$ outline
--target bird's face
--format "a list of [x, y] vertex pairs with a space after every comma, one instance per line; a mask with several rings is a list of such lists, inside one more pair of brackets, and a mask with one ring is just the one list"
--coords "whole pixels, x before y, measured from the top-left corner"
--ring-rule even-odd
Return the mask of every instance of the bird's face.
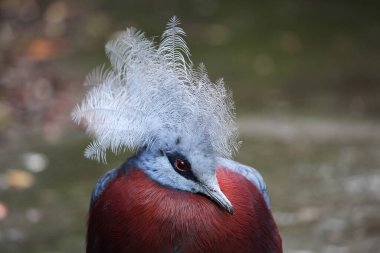
[[202, 194], [206, 196], [216, 203], [225, 210], [232, 215], [233, 213], [233, 206], [221, 190], [216, 177], [216, 166], [217, 168], [216, 155], [212, 152], [210, 152], [210, 148], [206, 145], [199, 144], [195, 146], [189, 146], [177, 141], [173, 148], [163, 149], [149, 149], [141, 153], [139, 161], [139, 166], [146, 171], [149, 176], [163, 185], [177, 189], [193, 193]]

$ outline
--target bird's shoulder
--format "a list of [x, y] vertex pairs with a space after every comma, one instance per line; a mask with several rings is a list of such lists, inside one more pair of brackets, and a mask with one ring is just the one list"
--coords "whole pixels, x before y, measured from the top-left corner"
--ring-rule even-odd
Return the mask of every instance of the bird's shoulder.
[[98, 199], [108, 186], [112, 180], [113, 181], [116, 178], [118, 174], [122, 173], [126, 173], [136, 166], [137, 155], [136, 155], [129, 158], [119, 167], [117, 167], [107, 171], [106, 173], [99, 178], [93, 189], [90, 203], [90, 207], [94, 204], [97, 199]]
[[113, 168], [105, 173], [104, 175], [100, 177], [94, 187], [92, 192], [91, 201], [90, 205], [92, 206], [99, 197], [104, 191], [107, 187], [110, 182], [116, 177], [120, 170], [120, 168]]
[[232, 171], [241, 175], [251, 182], [252, 183], [259, 189], [263, 196], [269, 208], [270, 206], [270, 202], [266, 184], [263, 178], [259, 172], [254, 168], [226, 158], [218, 158], [218, 162], [219, 166]]

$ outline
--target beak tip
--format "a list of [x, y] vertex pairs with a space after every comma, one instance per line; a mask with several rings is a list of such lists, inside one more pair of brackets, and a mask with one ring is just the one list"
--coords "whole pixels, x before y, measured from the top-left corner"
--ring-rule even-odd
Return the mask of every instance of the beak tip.
[[228, 212], [232, 217], [234, 213], [234, 209], [231, 203], [219, 188], [212, 190], [213, 189], [204, 185], [203, 186], [203, 187], [205, 191], [204, 193], [209, 197], [216, 203], [224, 210]]

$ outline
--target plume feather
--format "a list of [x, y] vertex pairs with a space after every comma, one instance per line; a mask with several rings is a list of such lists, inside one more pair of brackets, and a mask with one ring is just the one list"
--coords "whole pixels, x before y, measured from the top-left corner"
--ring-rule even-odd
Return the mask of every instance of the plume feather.
[[178, 137], [190, 138], [194, 143], [207, 141], [213, 152], [222, 157], [230, 157], [238, 147], [237, 136], [237, 131], [234, 121], [234, 108], [231, 93], [226, 91], [222, 78], [215, 83], [210, 81], [203, 63], [197, 69], [193, 69], [189, 50], [184, 39], [185, 33], [179, 26], [180, 20], [174, 16], [170, 20], [162, 36], [161, 41], [158, 47], [142, 33], [133, 28], [128, 28], [106, 44], [106, 52], [111, 64], [111, 68], [107, 69], [103, 66], [96, 68], [87, 78], [85, 82], [90, 88], [80, 105], [76, 106], [72, 114], [72, 119], [77, 123], [85, 119], [87, 133], [95, 139], [85, 150], [85, 157], [105, 162], [107, 148], [116, 153], [125, 150], [137, 150], [143, 147], [151, 148], [157, 146], [163, 149], [170, 149]]

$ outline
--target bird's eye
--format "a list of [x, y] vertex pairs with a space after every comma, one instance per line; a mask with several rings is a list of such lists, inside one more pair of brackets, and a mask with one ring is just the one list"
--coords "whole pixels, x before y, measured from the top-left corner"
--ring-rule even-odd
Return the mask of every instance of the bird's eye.
[[173, 168], [177, 173], [186, 178], [194, 181], [198, 181], [198, 179], [193, 174], [191, 165], [187, 159], [182, 154], [175, 152], [167, 152], [165, 153]]
[[188, 170], [188, 166], [187, 165], [184, 161], [180, 159], [176, 159], [175, 162], [175, 168], [178, 170], [183, 172]]

